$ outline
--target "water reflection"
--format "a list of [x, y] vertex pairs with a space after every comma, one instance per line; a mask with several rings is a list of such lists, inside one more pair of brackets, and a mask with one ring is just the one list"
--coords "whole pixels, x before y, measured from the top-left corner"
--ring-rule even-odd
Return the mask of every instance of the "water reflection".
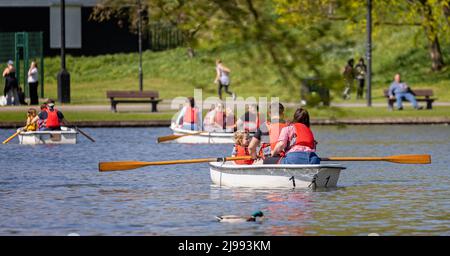
[[[124, 172], [98, 173], [98, 161], [136, 160], [149, 161], [214, 157], [229, 155], [231, 149], [229, 145], [202, 145], [156, 144], [156, 138], [170, 133], [168, 128], [104, 129], [83, 129], [98, 141], [94, 144], [82, 137], [77, 145], [45, 145], [31, 146], [19, 145], [14, 141], [2, 146], [0, 157], [0, 234], [17, 235], [66, 235], [73, 232], [83, 235], [365, 235], [373, 232], [382, 235], [450, 235], [450, 162], [448, 155], [450, 148], [450, 128], [443, 126], [349, 126], [342, 129], [331, 127], [314, 127], [316, 138], [319, 142], [320, 156], [380, 156], [402, 154], [432, 154], [432, 165], [402, 165], [383, 162], [349, 162], [343, 164], [348, 168], [341, 173], [337, 188], [281, 190], [233, 189], [212, 185], [207, 164], [148, 167]], [[214, 216], [224, 214], [249, 215], [257, 210], [262, 210], [266, 217], [261, 224], [250, 223], [231, 225], [216, 222]], [[0, 130], [0, 137], [9, 137], [11, 130]]]

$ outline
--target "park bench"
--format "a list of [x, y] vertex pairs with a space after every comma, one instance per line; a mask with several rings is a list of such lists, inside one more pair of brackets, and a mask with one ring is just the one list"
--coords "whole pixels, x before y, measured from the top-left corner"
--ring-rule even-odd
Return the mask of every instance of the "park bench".
[[157, 104], [163, 99], [159, 99], [159, 93], [156, 91], [107, 91], [107, 98], [110, 98], [111, 104], [111, 109], [113, 112], [117, 112], [117, 103], [151, 103], [151, 112], [157, 112]]
[[[426, 102], [426, 109], [432, 109], [432, 103], [437, 99], [435, 98], [431, 98], [433, 95], [433, 90], [429, 89], [414, 89], [416, 90], [411, 90], [412, 92], [415, 96], [417, 101], [420, 102]], [[387, 90], [384, 90], [384, 95], [387, 99], [389, 109], [393, 109], [393, 105], [396, 100], [395, 98], [390, 100], [389, 95], [389, 90], [385, 89]]]

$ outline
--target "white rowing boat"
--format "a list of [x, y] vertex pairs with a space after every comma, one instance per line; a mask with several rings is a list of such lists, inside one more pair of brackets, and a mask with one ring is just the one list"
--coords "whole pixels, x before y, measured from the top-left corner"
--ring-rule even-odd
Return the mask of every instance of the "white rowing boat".
[[[172, 124], [171, 128], [173, 131], [174, 135], [189, 135], [187, 136], [179, 137], [173, 141], [179, 143], [198, 144], [234, 144], [234, 133], [230, 132], [203, 132], [188, 130], [176, 127]], [[190, 135], [189, 134], [194, 134]]]
[[66, 127], [61, 127], [61, 131], [32, 131], [20, 132], [18, 136], [19, 138], [19, 143], [22, 144], [34, 145], [37, 144], [77, 144], [77, 136], [78, 132], [75, 129]]
[[[178, 138], [172, 141], [179, 143], [194, 144], [234, 144], [234, 132], [218, 132], [196, 131], [188, 130], [176, 127], [173, 123], [170, 128], [172, 129], [174, 135], [190, 135], [188, 136], [183, 136]], [[262, 135], [262, 142], [268, 142], [269, 138], [267, 135]], [[250, 137], [252, 134], [250, 132]]]
[[301, 165], [283, 165], [279, 164], [255, 165], [238, 165], [231, 162], [210, 162], [210, 175], [213, 183], [220, 186], [233, 187], [266, 188], [321, 188], [336, 187], [339, 177], [340, 171], [347, 168], [337, 164]]

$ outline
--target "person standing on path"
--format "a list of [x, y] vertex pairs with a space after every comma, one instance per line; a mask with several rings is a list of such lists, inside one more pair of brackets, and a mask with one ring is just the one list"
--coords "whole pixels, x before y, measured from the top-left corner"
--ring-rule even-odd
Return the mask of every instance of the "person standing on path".
[[15, 75], [16, 70], [14, 66], [12, 65], [14, 64], [12, 60], [7, 61], [7, 66], [3, 72], [3, 77], [5, 78], [4, 97], [5, 95], [7, 101], [5, 105], [19, 105], [20, 103], [19, 104], [18, 88], [19, 88], [17, 79]]
[[358, 99], [362, 99], [363, 97], [364, 88], [365, 82], [365, 78], [367, 70], [367, 68], [364, 62], [364, 59], [360, 57], [359, 62], [355, 67], [355, 70], [356, 78], [358, 81], [357, 95], [356, 98]]
[[28, 71], [28, 80], [30, 95], [30, 105], [37, 105], [39, 104], [38, 95], [38, 89], [37, 91], [38, 85], [38, 72], [37, 65], [35, 61], [32, 61], [30, 67]]
[[236, 95], [228, 90], [228, 88], [230, 84], [230, 76], [229, 76], [231, 71], [228, 67], [224, 66], [221, 60], [217, 58], [216, 63], [216, 77], [214, 81], [214, 83], [218, 83], [218, 91], [219, 97], [222, 101], [222, 87], [226, 88], [225, 89], [225, 92], [230, 95], [235, 99]]

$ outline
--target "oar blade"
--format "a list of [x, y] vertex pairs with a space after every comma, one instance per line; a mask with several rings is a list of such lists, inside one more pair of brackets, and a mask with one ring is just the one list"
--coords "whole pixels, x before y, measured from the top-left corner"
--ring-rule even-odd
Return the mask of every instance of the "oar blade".
[[424, 154], [426, 155], [399, 155], [386, 157], [386, 160], [390, 162], [396, 163], [407, 164], [430, 164], [431, 162], [431, 157], [432, 156]]
[[4, 141], [3, 140], [2, 144], [6, 144], [14, 138], [21, 132], [19, 131], [17, 132], [8, 138]]
[[202, 131], [200, 131], [198, 132], [186, 134], [175, 135], [171, 135], [159, 137], [157, 138], [157, 142], [159, 143], [174, 140], [183, 137], [188, 136], [197, 135], [202, 133]]
[[167, 141], [174, 140], [182, 136], [180, 135], [167, 135], [169, 136], [165, 136], [159, 137], [157, 138], [157, 142], [159, 143]]
[[118, 171], [135, 169], [149, 165], [148, 164], [148, 162], [130, 161], [119, 161], [115, 162], [100, 162], [99, 165], [99, 170], [100, 172], [113, 171]]

